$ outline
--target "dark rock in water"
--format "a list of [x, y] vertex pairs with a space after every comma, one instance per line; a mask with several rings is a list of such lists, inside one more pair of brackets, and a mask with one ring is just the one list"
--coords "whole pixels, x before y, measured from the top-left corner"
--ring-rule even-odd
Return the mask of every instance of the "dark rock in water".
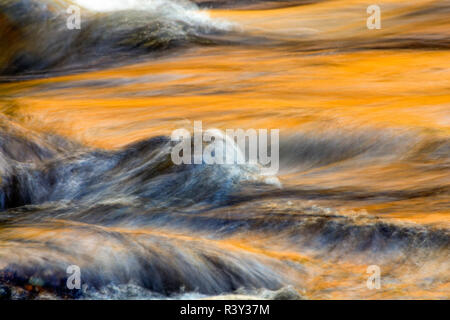
[[29, 284], [33, 286], [39, 287], [43, 287], [45, 283], [46, 282], [42, 279], [37, 277], [31, 277], [29, 281]]
[[6, 286], [0, 285], [0, 300], [10, 300], [11, 298], [11, 292], [10, 288]]
[[296, 291], [292, 286], [288, 286], [280, 289], [275, 292], [271, 299], [276, 300], [301, 300], [306, 299]]
[[36, 297], [32, 293], [22, 288], [18, 287], [12, 287], [11, 290], [12, 294], [11, 295], [11, 299], [14, 300], [26, 300], [33, 299]]

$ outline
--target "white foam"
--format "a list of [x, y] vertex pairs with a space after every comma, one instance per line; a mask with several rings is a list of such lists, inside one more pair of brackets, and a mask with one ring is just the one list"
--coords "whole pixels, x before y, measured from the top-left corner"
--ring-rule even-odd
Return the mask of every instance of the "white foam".
[[[226, 167], [231, 176], [238, 177], [242, 180], [246, 180], [253, 181], [257, 180], [262, 181], [267, 184], [273, 185], [281, 189], [282, 185], [275, 173], [268, 174], [258, 162], [246, 161], [246, 156], [234, 139], [218, 129], [210, 129], [207, 131], [217, 139], [223, 140], [223, 159], [232, 159], [233, 163], [221, 165]], [[213, 143], [217, 141], [215, 139]]]
[[184, 22], [194, 26], [200, 26], [206, 28], [211, 27], [226, 30], [232, 29], [232, 24], [226, 21], [217, 19], [212, 19], [207, 11], [199, 9], [195, 4], [190, 2], [187, 0], [73, 0], [74, 3], [88, 10], [99, 12], [110, 12], [128, 10], [134, 10], [151, 12], [156, 14], [160, 17]]

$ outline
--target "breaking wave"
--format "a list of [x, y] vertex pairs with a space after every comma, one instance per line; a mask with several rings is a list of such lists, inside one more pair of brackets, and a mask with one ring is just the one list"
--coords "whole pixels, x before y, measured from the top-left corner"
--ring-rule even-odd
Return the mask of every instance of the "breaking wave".
[[[0, 46], [3, 53], [0, 62], [0, 73], [4, 75], [22, 75], [41, 74], [46, 71], [59, 72], [70, 70], [80, 70], [119, 61], [136, 61], [150, 53], [159, 54], [168, 49], [188, 46], [192, 44], [213, 44], [218, 40], [209, 36], [219, 35], [232, 30], [233, 25], [227, 22], [210, 18], [207, 12], [186, 0], [152, 1], [82, 1], [28, 0], [13, 1], [3, 0], [0, 3], [0, 32], [2, 39]], [[67, 20], [70, 15], [66, 10], [72, 5], [79, 5], [81, 9], [80, 29], [68, 30]]]
[[[126, 298], [182, 299], [192, 297], [225, 298], [305, 298], [299, 291], [285, 288], [296, 284], [296, 274], [309, 274], [307, 265], [282, 259], [263, 252], [244, 250], [229, 240], [242, 235], [249, 239], [261, 235], [282, 245], [290, 247], [292, 251], [326, 259], [370, 260], [378, 263], [402, 259], [403, 264], [422, 265], [427, 261], [435, 261], [449, 248], [450, 236], [447, 230], [411, 224], [380, 221], [375, 217], [308, 204], [309, 192], [265, 183], [255, 169], [240, 165], [174, 165], [169, 157], [173, 144], [167, 137], [157, 137], [141, 141], [115, 151], [92, 149], [54, 135], [31, 132], [4, 116], [0, 136], [1, 209], [0, 222], [0, 289], [11, 298]], [[77, 264], [83, 271], [83, 290], [74, 292], [66, 288], [67, 265]], [[294, 204], [290, 203], [294, 194], [297, 199]], [[257, 195], [259, 202], [251, 201]]]

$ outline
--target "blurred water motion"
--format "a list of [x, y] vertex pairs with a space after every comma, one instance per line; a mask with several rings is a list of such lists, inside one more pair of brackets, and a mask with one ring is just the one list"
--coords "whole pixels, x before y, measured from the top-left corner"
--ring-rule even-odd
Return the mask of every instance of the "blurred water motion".
[[[450, 135], [450, 1], [381, 1], [382, 30], [367, 30], [367, 2], [358, 0], [269, 2], [197, 1], [201, 8], [187, 1], [130, 1], [127, 8], [118, 2], [43, 0], [1, 1], [0, 6], [1, 53], [0, 58], [0, 285], [10, 298], [114, 298], [173, 299], [232, 297], [329, 299], [450, 298], [449, 247]], [[202, 120], [205, 127], [224, 129], [251, 128], [280, 129], [280, 185], [267, 183], [241, 166], [175, 166], [170, 159], [172, 130], [191, 127], [194, 120]], [[71, 4], [84, 5], [81, 30], [67, 30], [65, 9]], [[66, 267], [77, 264], [82, 270], [83, 291], [66, 289]], [[368, 265], [379, 265], [382, 273], [381, 290], [369, 290], [366, 285]]]

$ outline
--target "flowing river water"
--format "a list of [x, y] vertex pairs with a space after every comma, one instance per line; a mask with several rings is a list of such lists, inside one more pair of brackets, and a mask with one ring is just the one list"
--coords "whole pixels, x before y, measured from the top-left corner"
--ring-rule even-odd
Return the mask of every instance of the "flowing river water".
[[[0, 0], [0, 293], [14, 299], [51, 298], [108, 299], [259, 298], [351, 299], [450, 298], [450, 0], [380, 1], [382, 29], [370, 31], [366, 25], [368, 1], [350, 0], [266, 2], [262, 1], [205, 1], [145, 0], [125, 1]], [[268, 180], [242, 166], [174, 165], [170, 158], [172, 130], [191, 127], [200, 119], [205, 128], [234, 129], [280, 129], [280, 171]], [[71, 264], [81, 267], [82, 291], [66, 289], [67, 269]], [[81, 30], [67, 30], [67, 6], [81, 5]], [[367, 288], [367, 267], [373, 265], [381, 267], [381, 288], [374, 290]]]

